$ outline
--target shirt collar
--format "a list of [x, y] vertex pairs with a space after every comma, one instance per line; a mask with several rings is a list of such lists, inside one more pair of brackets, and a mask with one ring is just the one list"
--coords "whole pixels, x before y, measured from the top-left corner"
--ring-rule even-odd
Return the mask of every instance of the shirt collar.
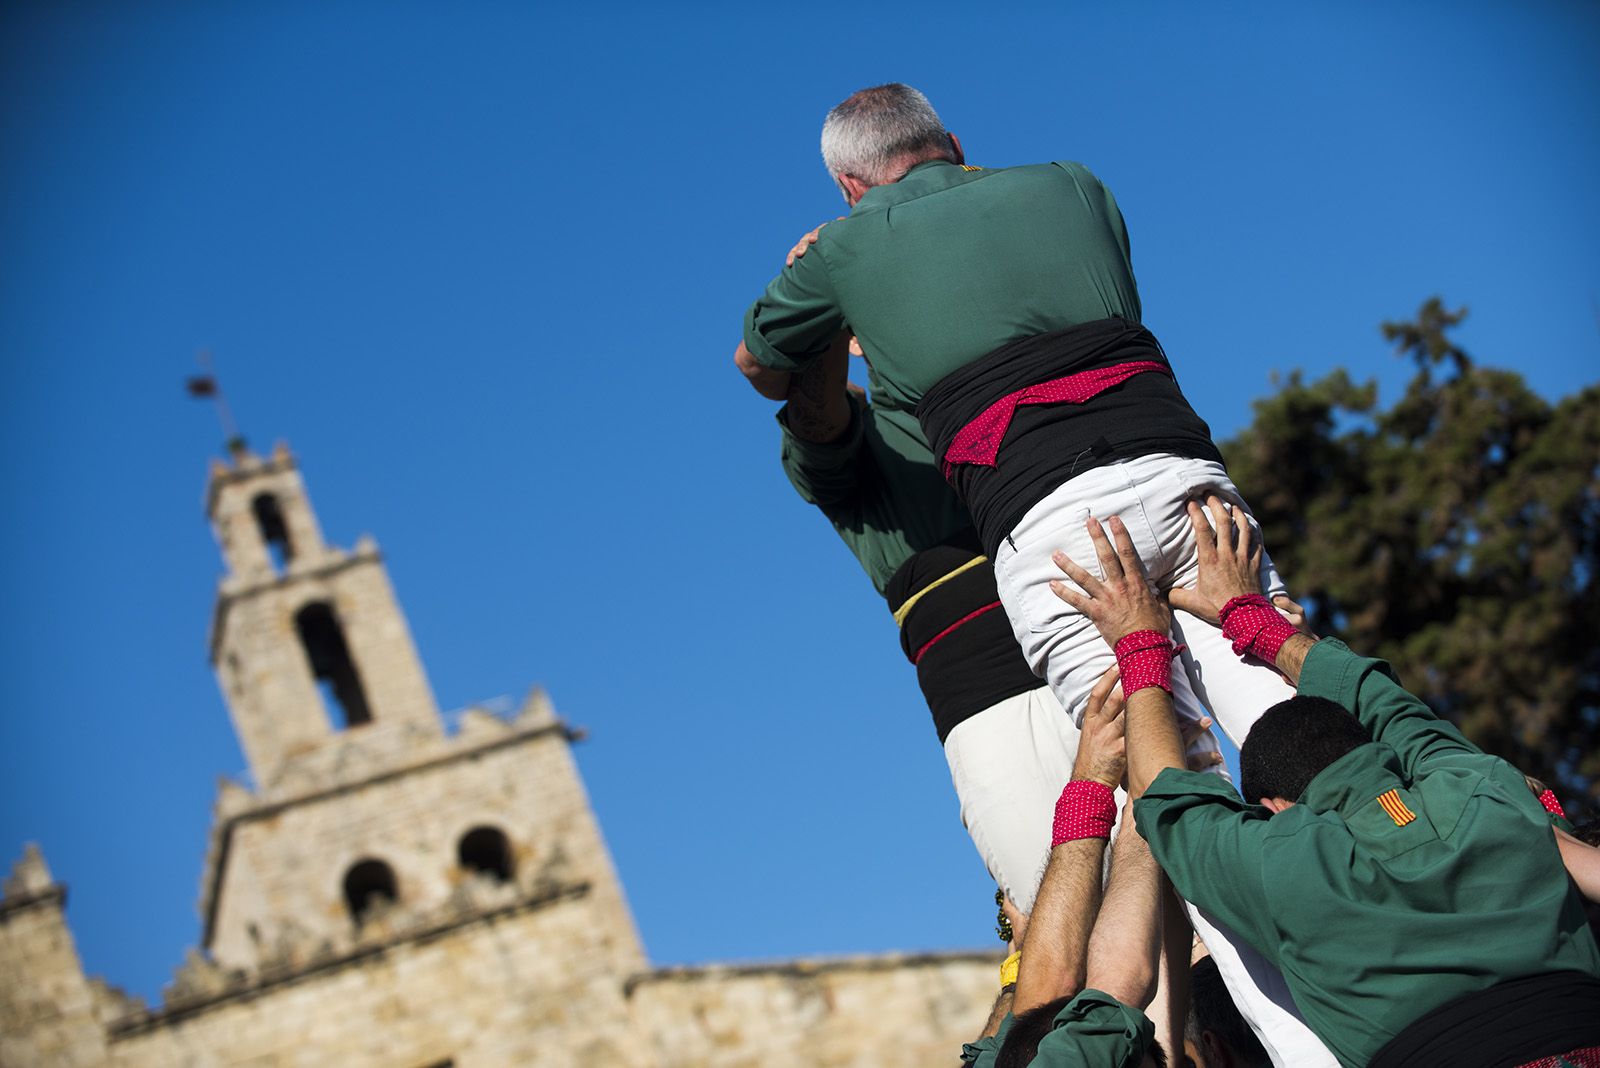
[[967, 173], [949, 160], [934, 159], [920, 162], [914, 166], [898, 181], [872, 187], [857, 203], [851, 214], [883, 208], [920, 196], [949, 184], [953, 176]]
[[1405, 787], [1398, 755], [1392, 747], [1382, 743], [1374, 742], [1359, 746], [1323, 769], [1308, 785], [1299, 801], [1317, 811], [1335, 811], [1346, 817], [1388, 791]]

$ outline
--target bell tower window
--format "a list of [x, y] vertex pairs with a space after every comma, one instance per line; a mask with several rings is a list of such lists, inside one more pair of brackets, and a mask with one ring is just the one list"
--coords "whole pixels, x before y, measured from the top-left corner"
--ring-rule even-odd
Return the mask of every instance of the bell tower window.
[[480, 826], [467, 832], [458, 842], [458, 860], [461, 867], [467, 871], [486, 875], [501, 883], [510, 882], [515, 873], [509, 841], [504, 833], [494, 827]]
[[355, 664], [350, 654], [343, 630], [330, 605], [324, 602], [314, 602], [301, 609], [295, 616], [296, 629], [316, 681], [331, 712], [336, 707], [342, 715], [344, 728], [349, 728], [371, 723], [372, 716]]
[[273, 493], [263, 493], [257, 495], [252, 499], [251, 510], [276, 572], [282, 574], [295, 554], [283, 512], [277, 497]]
[[354, 864], [346, 874], [343, 883], [344, 898], [352, 921], [359, 926], [368, 919], [375, 910], [398, 900], [397, 885], [393, 870], [381, 860], [367, 859]]

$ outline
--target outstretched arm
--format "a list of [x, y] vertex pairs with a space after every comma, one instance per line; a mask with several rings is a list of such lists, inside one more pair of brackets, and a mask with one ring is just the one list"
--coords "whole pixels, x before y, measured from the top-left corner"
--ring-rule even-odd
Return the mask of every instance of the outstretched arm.
[[1087, 984], [1131, 1006], [1144, 1009], [1154, 996], [1161, 939], [1161, 899], [1163, 876], [1143, 837], [1132, 829], [1134, 818], [1131, 799], [1123, 814], [1124, 833], [1120, 834], [1113, 855], [1110, 882], [1095, 925], [1089, 951]]
[[1097, 578], [1064, 554], [1056, 552], [1054, 560], [1076, 587], [1057, 581], [1050, 584], [1056, 595], [1089, 618], [1118, 656], [1119, 663], [1148, 665], [1154, 676], [1142, 670], [1136, 683], [1126, 666], [1123, 671], [1125, 690], [1134, 690], [1127, 696], [1127, 737], [1129, 794], [1140, 797], [1159, 773], [1166, 768], [1184, 768], [1183, 746], [1174, 716], [1170, 684], [1170, 663], [1173, 647], [1169, 638], [1170, 610], [1165, 600], [1153, 589], [1121, 518], [1113, 516], [1108, 523], [1116, 543], [1114, 549], [1098, 519], [1090, 518], [1086, 523], [1104, 579]]
[[1591, 902], [1600, 902], [1600, 848], [1588, 844], [1558, 828], [1553, 829], [1564, 865], [1583, 896]]
[[[1090, 935], [1100, 903], [1105, 837], [1081, 837], [1054, 844], [1027, 927], [1012, 1012], [1018, 1014], [1084, 988]], [[1073, 771], [1073, 783], [1094, 782], [1111, 791], [1119, 785], [1124, 775], [1123, 701], [1116, 690], [1117, 672], [1113, 667], [1101, 677], [1090, 696]]]

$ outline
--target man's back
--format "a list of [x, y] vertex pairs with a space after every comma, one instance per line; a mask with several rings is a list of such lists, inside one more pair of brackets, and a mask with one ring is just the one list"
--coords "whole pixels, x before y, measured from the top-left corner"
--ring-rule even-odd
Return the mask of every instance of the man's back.
[[1009, 342], [1116, 315], [1138, 322], [1141, 311], [1122, 217], [1110, 192], [1080, 163], [1058, 163], [990, 170], [934, 161], [921, 163], [899, 181], [873, 188], [846, 219], [825, 226], [815, 247], [777, 278], [747, 316], [747, 342], [765, 363], [771, 350], [793, 356], [822, 349], [846, 322], [855, 333], [884, 384], [879, 400], [909, 409], [936, 380]]

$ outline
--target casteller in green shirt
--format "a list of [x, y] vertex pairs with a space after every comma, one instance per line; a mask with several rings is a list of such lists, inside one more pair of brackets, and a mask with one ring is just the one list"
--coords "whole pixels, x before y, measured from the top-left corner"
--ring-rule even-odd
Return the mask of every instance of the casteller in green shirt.
[[1071, 161], [990, 170], [935, 159], [917, 164], [900, 180], [869, 189], [846, 218], [824, 225], [813, 248], [787, 266], [745, 313], [744, 343], [758, 363], [773, 370], [801, 371], [819, 358], [847, 324], [870, 357], [881, 384], [872, 401], [909, 410], [937, 380], [1009, 342], [1112, 317], [1140, 322], [1141, 311], [1124, 220], [1110, 191], [1083, 165]]
[[[913, 414], [869, 403], [851, 395], [851, 423], [839, 440], [823, 443], [808, 441], [790, 431], [783, 410], [777, 415], [782, 434], [781, 456], [784, 473], [803, 500], [820, 508], [865, 571], [880, 595], [885, 593], [891, 578], [916, 553], [941, 545], [970, 530], [971, 518], [936, 466]], [[869, 370], [869, 381], [877, 392], [877, 376]]]
[[[1146, 1058], [1155, 1044], [1154, 1025], [1144, 1013], [1101, 991], [1086, 988], [1073, 998], [1057, 1013], [1051, 1030], [1041, 1039], [1032, 1065], [1036, 1068], [1138, 1068], [1155, 1062]], [[993, 1068], [1014, 1020], [1008, 1013], [995, 1034], [963, 1046], [962, 1063], [970, 1068]]]
[[1309, 649], [1299, 678], [1298, 692], [1334, 701], [1354, 713], [1375, 740], [1346, 753], [1315, 776], [1296, 804], [1278, 813], [1242, 801], [1220, 777], [1168, 768], [1134, 805], [1138, 828], [1180, 895], [1227, 924], [1281, 970], [1307, 1023], [1344, 1066], [1366, 1066], [1391, 1039], [1433, 1010], [1511, 980], [1560, 973], [1600, 977], [1600, 954], [1554, 841], [1547, 816], [1514, 767], [1481, 751], [1399, 685], [1386, 662], [1356, 655], [1341, 642], [1324, 638]]

